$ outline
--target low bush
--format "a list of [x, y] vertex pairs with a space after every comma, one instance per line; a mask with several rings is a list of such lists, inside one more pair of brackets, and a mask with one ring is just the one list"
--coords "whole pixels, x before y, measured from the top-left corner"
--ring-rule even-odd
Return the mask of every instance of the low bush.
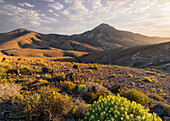
[[27, 68], [29, 67], [25, 67], [20, 69], [20, 74], [25, 75], [31, 74], [31, 71]]
[[164, 101], [164, 99], [162, 97], [155, 93], [146, 94], [149, 95], [147, 96], [155, 100], [160, 101]]
[[142, 81], [150, 83], [153, 82], [151, 81], [153, 80], [148, 77], [144, 77], [146, 78], [142, 79]]
[[148, 105], [149, 101], [148, 97], [142, 92], [134, 89], [127, 89], [129, 90], [124, 90], [122, 93], [122, 95], [132, 101], [134, 101], [141, 104], [145, 106], [146, 105]]
[[19, 96], [20, 94], [20, 92], [21, 86], [20, 86], [16, 84], [10, 83], [12, 84], [8, 83], [3, 83], [5, 84], [0, 84], [0, 97], [4, 100], [11, 100], [12, 99], [13, 100]]
[[84, 101], [80, 98], [77, 98], [75, 101], [75, 106], [72, 112], [74, 117], [76, 118], [74, 119], [79, 119], [84, 117], [84, 113], [83, 112], [87, 109], [88, 105], [89, 104], [84, 103], [86, 102]]
[[66, 95], [63, 95], [55, 91], [51, 90], [42, 90], [44, 91], [40, 91], [40, 93], [35, 93], [31, 96], [26, 98], [22, 103], [22, 110], [24, 110], [24, 114], [27, 120], [62, 120], [64, 115], [67, 115], [72, 109], [74, 105], [74, 104], [71, 98]]
[[12, 67], [10, 65], [6, 63], [0, 62], [0, 67], [4, 68], [8, 69], [6, 68]]
[[88, 86], [82, 90], [80, 94], [82, 97], [86, 102], [91, 104], [95, 101], [97, 101], [100, 96], [102, 96], [106, 97], [106, 96], [111, 94], [110, 91], [109, 91], [104, 87], [102, 85], [96, 84], [94, 85]]
[[63, 81], [65, 78], [65, 74], [63, 73], [59, 73], [55, 74], [55, 79], [58, 81]]
[[155, 113], [154, 114], [148, 113], [149, 109], [144, 109], [144, 108], [141, 104], [137, 104], [135, 101], [131, 102], [125, 98], [118, 95], [119, 96], [107, 96], [106, 98], [100, 97], [98, 101], [96, 102], [94, 102], [94, 104], [89, 106], [85, 112], [85, 116], [83, 120], [86, 121], [106, 121], [162, 121], [161, 118], [157, 117]]
[[98, 65], [96, 64], [91, 65], [89, 68], [92, 69], [98, 69]]
[[69, 90], [73, 90], [75, 87], [76, 86], [73, 82], [69, 81], [64, 81], [62, 84], [62, 88], [65, 89], [69, 91]]
[[84, 84], [79, 84], [78, 87], [78, 91], [80, 91], [86, 87], [86, 85]]
[[134, 76], [131, 74], [129, 74], [128, 77], [132, 78]]

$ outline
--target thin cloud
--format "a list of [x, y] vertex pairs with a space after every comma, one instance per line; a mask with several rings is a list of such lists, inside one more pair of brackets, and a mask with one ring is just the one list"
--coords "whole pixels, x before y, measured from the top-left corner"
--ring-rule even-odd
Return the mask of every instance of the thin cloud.
[[50, 9], [47, 10], [52, 13], [54, 12], [54, 11]]
[[55, 2], [55, 0], [44, 0], [47, 2]]
[[60, 10], [64, 8], [64, 7], [61, 3], [57, 2], [53, 3], [49, 3], [48, 6], [49, 7], [54, 8], [52, 9]]
[[23, 7], [26, 6], [31, 8], [35, 7], [35, 6], [29, 3], [25, 2], [26, 3], [18, 3], [19, 5]]
[[[36, 28], [40, 28], [37, 30], [44, 30], [41, 28], [49, 28], [43, 31], [67, 34], [75, 33], [79, 33], [86, 30], [94, 27], [98, 25], [102, 22], [108, 23], [113, 26], [119, 29], [127, 30], [144, 34], [153, 35], [157, 33], [157, 36], [170, 36], [169, 32], [170, 30], [170, 19], [169, 15], [170, 11], [169, 7], [170, 5], [170, 0], [147, 0], [141, 1], [143, 0], [41, 0], [38, 2], [33, 1], [29, 3], [25, 0], [23, 2], [14, 4], [9, 4], [9, 2], [4, 4], [0, 4], [0, 15], [6, 16], [10, 19], [8, 21], [10, 25], [14, 23], [16, 27], [17, 26], [29, 27]], [[0, 0], [0, 3], [4, 3], [4, 0]], [[4, 19], [0, 21], [6, 22]]]
[[64, 0], [65, 3], [72, 3], [74, 1], [70, 0]]

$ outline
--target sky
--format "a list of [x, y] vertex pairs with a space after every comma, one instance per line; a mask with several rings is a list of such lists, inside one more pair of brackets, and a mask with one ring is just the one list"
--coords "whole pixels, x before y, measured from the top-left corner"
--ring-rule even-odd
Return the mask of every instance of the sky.
[[86, 31], [92, 29], [102, 23], [106, 23], [113, 27], [117, 29], [122, 30], [130, 31], [135, 33], [139, 33], [150, 36], [155, 36], [170, 37], [170, 0], [0, 0], [0, 33], [8, 32], [20, 28], [24, 28], [38, 32], [46, 34], [50, 33], [71, 35], [72, 34], [78, 34]]

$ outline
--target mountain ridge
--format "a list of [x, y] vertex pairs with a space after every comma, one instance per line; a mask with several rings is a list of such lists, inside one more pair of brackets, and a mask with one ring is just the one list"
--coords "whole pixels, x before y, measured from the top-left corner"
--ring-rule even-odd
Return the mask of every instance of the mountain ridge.
[[[107, 24], [103, 23], [93, 29], [80, 34], [69, 35], [51, 34], [43, 34], [26, 29], [22, 28], [17, 29], [12, 31], [8, 33], [1, 33], [0, 36], [0, 48], [1, 52], [3, 52], [8, 55], [17, 56], [26, 56], [47, 57], [63, 57], [67, 56], [75, 58], [76, 58], [78, 61], [81, 56], [86, 56], [88, 55], [99, 56], [92, 53], [104, 55], [101, 53], [106, 53], [107, 56], [107, 52], [115, 52], [120, 49], [122, 48], [125, 50], [130, 47], [144, 45], [155, 44], [167, 42], [170, 42], [170, 38], [154, 37], [150, 37], [140, 34], [119, 30]], [[19, 53], [19, 51], [22, 51], [26, 53]], [[36, 53], [32, 54], [35, 50]], [[103, 57], [99, 55], [100, 57], [100, 58]]]

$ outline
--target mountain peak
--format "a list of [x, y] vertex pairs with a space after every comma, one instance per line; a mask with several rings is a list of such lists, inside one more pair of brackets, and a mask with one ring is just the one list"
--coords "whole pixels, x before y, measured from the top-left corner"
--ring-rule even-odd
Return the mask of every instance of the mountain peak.
[[95, 28], [97, 28], [104, 29], [102, 28], [109, 29], [109, 28], [112, 29], [116, 29], [114, 27], [110, 26], [110, 25], [105, 23], [101, 23], [100, 25]]
[[99, 26], [107, 27], [111, 25], [105, 23], [101, 23]]
[[18, 29], [17, 29], [11, 32], [29, 32], [31, 31], [24, 28], [20, 28]]

